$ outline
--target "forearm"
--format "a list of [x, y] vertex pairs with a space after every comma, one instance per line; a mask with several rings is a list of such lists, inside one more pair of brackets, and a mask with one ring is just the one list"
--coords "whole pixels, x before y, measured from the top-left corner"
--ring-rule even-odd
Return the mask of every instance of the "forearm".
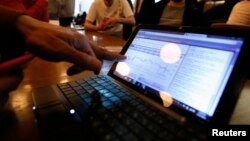
[[24, 39], [26, 39], [27, 36], [28, 38], [28, 36], [33, 30], [33, 33], [36, 29], [35, 27], [37, 23], [35, 22], [37, 21], [29, 16], [25, 15], [22, 16], [20, 16], [16, 21], [16, 26], [17, 30], [21, 33]]
[[90, 21], [86, 21], [84, 24], [85, 29], [87, 30], [96, 31], [100, 30], [100, 28], [96, 25], [92, 24]]
[[135, 19], [134, 16], [128, 16], [130, 17], [122, 18], [117, 18], [117, 23], [121, 23], [128, 24], [135, 25], [136, 21], [135, 23]]

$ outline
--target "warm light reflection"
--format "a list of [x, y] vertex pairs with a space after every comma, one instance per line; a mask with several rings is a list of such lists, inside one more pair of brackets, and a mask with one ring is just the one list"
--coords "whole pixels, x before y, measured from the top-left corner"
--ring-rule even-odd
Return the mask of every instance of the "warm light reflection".
[[25, 84], [27, 85], [23, 85], [23, 88], [29, 90], [27, 89], [31, 90], [32, 88], [33, 87], [29, 84]]
[[10, 97], [9, 102], [12, 108], [16, 111], [20, 111], [21, 114], [24, 114], [21, 111], [26, 108], [26, 107], [29, 106], [29, 102], [30, 104], [29, 99], [30, 101], [29, 97], [29, 93], [30, 95], [32, 91], [32, 86], [29, 84], [20, 84], [18, 88], [18, 89], [15, 90], [10, 93]]
[[120, 62], [117, 64], [116, 71], [123, 76], [128, 76], [129, 72], [130, 74], [130, 69], [127, 63], [123, 62]]
[[163, 106], [165, 107], [169, 107], [173, 104], [173, 100], [171, 96], [168, 92], [162, 91], [160, 92], [159, 93], [161, 98], [163, 102]]
[[65, 83], [71, 81], [67, 78], [65, 78], [61, 80], [60, 79], [59, 83]]
[[85, 34], [84, 31], [80, 30], [77, 31], [77, 32], [83, 35]]
[[175, 63], [180, 60], [181, 55], [181, 51], [180, 47], [176, 44], [172, 43], [170, 43], [165, 45], [161, 48], [160, 55], [161, 59], [165, 62], [171, 64]]

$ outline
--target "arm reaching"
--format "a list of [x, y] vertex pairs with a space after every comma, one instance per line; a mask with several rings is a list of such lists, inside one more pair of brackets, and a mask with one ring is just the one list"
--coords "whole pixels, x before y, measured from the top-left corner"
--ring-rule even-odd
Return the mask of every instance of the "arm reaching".
[[[94, 71], [96, 74], [100, 71], [102, 63], [101, 59], [116, 60], [122, 60], [127, 58], [123, 55], [112, 53], [97, 47], [91, 43], [82, 35], [76, 31], [71, 29], [54, 25], [44, 22], [35, 19], [23, 14], [23, 12], [0, 6], [0, 29], [1, 33], [7, 33], [14, 36], [3, 36], [6, 38], [0, 38], [0, 42], [8, 42], [2, 46], [3, 52], [10, 50], [12, 52], [17, 51], [15, 52], [24, 51], [28, 51], [34, 55], [46, 60], [56, 62], [62, 61], [66, 61], [75, 64], [70, 69], [69, 67], [68, 74], [72, 75], [81, 71], [88, 70]], [[22, 72], [21, 68], [17, 68], [6, 72], [0, 72], [0, 93], [7, 93], [12, 90], [16, 88], [22, 79]], [[3, 54], [0, 49], [0, 56], [2, 56]], [[3, 48], [6, 44], [8, 47]], [[4, 58], [0, 57], [0, 61]]]
[[41, 22], [32, 18], [28, 16], [23, 15], [18, 18], [16, 25], [17, 29], [21, 32], [27, 45], [25, 48], [35, 55], [46, 60], [51, 61], [67, 61], [72, 63], [82, 68], [82, 70], [91, 70], [98, 74], [101, 68], [101, 63], [100, 59], [110, 59], [108, 60], [117, 59], [119, 60], [127, 58], [124, 56], [119, 54], [115, 54], [107, 51], [102, 50], [92, 44], [82, 35], [76, 31], [71, 29], [49, 24], [47, 23]]

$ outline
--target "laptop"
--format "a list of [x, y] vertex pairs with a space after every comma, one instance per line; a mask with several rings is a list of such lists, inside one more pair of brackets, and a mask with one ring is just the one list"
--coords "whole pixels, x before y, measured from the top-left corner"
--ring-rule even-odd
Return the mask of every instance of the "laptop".
[[121, 51], [121, 54], [127, 55], [127, 59], [121, 62], [115, 62], [110, 69], [107, 75], [95, 75], [70, 82], [52, 85], [34, 89], [32, 94], [34, 103], [33, 109], [37, 119], [37, 123], [41, 132], [41, 137], [45, 140], [113, 140], [131, 141], [144, 140], [165, 140], [169, 141], [176, 140], [208, 140], [211, 135], [211, 129], [217, 127], [227, 125], [235, 104], [246, 79], [246, 44], [245, 34], [229, 30], [226, 32], [219, 29], [208, 29], [189, 27], [174, 27], [155, 25], [138, 25]]

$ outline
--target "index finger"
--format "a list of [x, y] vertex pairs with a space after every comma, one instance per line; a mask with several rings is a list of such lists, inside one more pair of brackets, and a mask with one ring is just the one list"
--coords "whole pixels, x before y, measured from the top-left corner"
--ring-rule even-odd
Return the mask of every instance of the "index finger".
[[126, 59], [127, 57], [123, 55], [117, 53], [111, 52], [106, 50], [105, 52], [104, 50], [103, 58], [101, 58], [107, 60], [112, 61], [121, 61]]
[[80, 52], [75, 50], [75, 53], [70, 55], [72, 56], [68, 58], [69, 62], [71, 62], [76, 65], [80, 66], [80, 67], [85, 69], [86, 70], [91, 70], [95, 72], [96, 73], [100, 71], [101, 67], [101, 61], [99, 60], [94, 56], [92, 56], [83, 52]]

